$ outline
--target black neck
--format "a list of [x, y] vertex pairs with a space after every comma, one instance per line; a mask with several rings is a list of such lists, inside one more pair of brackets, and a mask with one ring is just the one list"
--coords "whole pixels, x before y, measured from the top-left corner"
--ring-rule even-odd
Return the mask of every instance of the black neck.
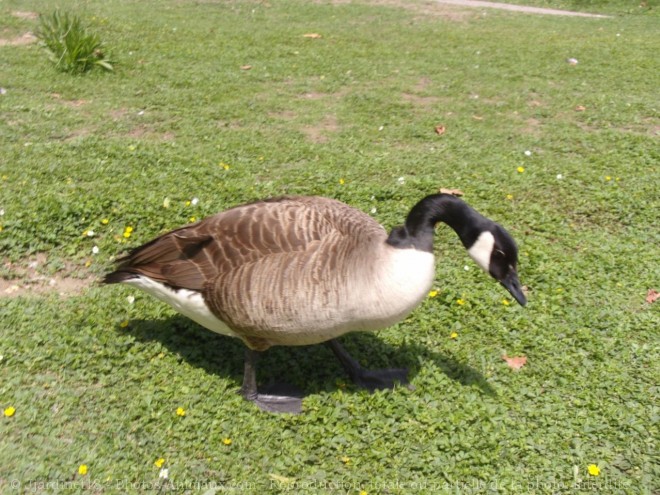
[[480, 233], [487, 229], [489, 221], [457, 197], [447, 194], [434, 194], [426, 197], [417, 203], [411, 210], [403, 226], [395, 227], [387, 238], [387, 243], [396, 248], [412, 248], [433, 253], [434, 226], [439, 222], [443, 222], [450, 226], [457, 233], [466, 249], [473, 245]]

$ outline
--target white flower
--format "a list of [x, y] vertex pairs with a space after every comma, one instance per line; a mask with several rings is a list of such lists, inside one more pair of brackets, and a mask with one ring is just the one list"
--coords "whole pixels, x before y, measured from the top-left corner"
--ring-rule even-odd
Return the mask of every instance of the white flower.
[[95, 245], [96, 246], [93, 246], [92, 250], [92, 254], [96, 255], [97, 254], [98, 254], [100, 250], [99, 251], [99, 247]]
[[563, 179], [563, 175], [561, 174], [557, 174], [556, 178], [557, 180], [561, 180]]
[[374, 207], [370, 210], [372, 214], [375, 214], [377, 212], [377, 208], [375, 207]]
[[5, 210], [4, 209], [0, 209], [0, 216], [3, 216], [5, 214]]
[[383, 131], [384, 130], [384, 126], [381, 125], [378, 129], [379, 131]]
[[142, 111], [139, 111], [137, 115], [140, 116], [144, 115], [145, 111], [144, 110], [140, 110]]
[[131, 295], [129, 295], [128, 297], [127, 295], [127, 300], [129, 304], [133, 304], [135, 300], [135, 297]]
[[566, 61], [571, 65], [576, 65], [578, 64], [578, 60], [575, 58], [570, 58]]
[[405, 184], [405, 178], [403, 177], [399, 177], [397, 180], [398, 184], [402, 185]]
[[198, 204], [199, 200], [197, 197], [194, 197], [191, 201], [191, 205], [195, 206], [196, 205]]
[[524, 152], [525, 156], [531, 156], [532, 154], [533, 153], [529, 150], [527, 150]]
[[465, 265], [464, 268], [465, 271], [469, 271], [470, 269], [471, 268], [467, 265]]
[[169, 476], [169, 472], [167, 468], [162, 468], [159, 473], [159, 479], [168, 479]]
[[93, 237], [95, 234], [96, 233], [92, 230], [88, 230], [87, 232], [87, 236], [89, 237]]

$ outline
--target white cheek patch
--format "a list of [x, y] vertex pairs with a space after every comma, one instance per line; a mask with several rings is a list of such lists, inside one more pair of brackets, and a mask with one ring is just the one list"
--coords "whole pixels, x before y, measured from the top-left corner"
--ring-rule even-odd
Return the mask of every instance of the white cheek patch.
[[468, 249], [468, 253], [473, 260], [486, 272], [489, 273], [489, 268], [491, 256], [494, 247], [495, 241], [493, 234], [488, 231], [484, 231], [479, 236], [475, 243]]

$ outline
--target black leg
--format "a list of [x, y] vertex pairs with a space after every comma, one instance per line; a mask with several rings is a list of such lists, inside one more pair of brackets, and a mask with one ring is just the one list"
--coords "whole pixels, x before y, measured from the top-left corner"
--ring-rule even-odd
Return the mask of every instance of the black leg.
[[362, 368], [358, 362], [354, 359], [350, 355], [338, 341], [334, 339], [326, 342], [346, 371], [353, 382], [358, 386], [373, 392], [380, 389], [392, 389], [397, 381], [403, 385], [408, 385], [408, 381], [407, 377], [408, 373], [408, 369], [393, 369], [371, 370]]
[[254, 403], [261, 409], [268, 412], [281, 413], [290, 413], [297, 414], [301, 412], [302, 408], [302, 394], [292, 386], [284, 384], [273, 384], [259, 391], [257, 387], [256, 376], [256, 364], [261, 354], [262, 353], [246, 348], [244, 367], [244, 378], [240, 393], [245, 399]]

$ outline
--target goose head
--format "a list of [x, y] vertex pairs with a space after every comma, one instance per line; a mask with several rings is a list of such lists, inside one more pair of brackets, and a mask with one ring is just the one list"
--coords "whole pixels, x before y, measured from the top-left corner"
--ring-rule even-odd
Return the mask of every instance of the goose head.
[[508, 232], [498, 224], [487, 219], [486, 225], [486, 229], [481, 231], [470, 246], [466, 245], [468, 253], [478, 266], [501, 284], [514, 298], [523, 307], [527, 301], [517, 274], [518, 251], [515, 242]]

